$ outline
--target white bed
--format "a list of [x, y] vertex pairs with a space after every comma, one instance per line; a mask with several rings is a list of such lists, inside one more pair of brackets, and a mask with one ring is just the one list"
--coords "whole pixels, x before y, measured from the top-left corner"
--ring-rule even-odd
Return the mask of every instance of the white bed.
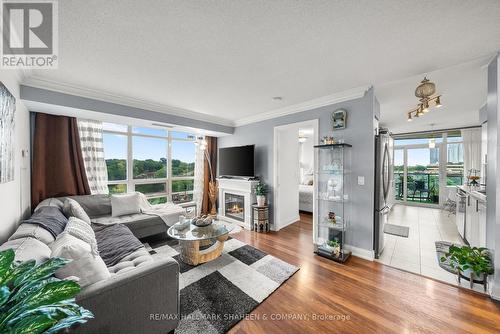
[[313, 185], [304, 185], [300, 184], [299, 187], [299, 210], [302, 211], [311, 212], [312, 214], [313, 208]]

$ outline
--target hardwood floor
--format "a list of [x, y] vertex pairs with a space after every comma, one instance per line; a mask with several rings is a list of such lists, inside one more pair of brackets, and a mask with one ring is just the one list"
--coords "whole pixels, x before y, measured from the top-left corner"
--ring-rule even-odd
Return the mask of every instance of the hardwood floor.
[[[252, 312], [248, 319], [240, 321], [229, 333], [468, 333], [500, 333], [500, 305], [485, 296], [414, 274], [352, 256], [344, 266], [314, 255], [312, 244], [312, 224], [310, 215], [301, 214], [301, 220], [275, 233], [260, 234], [245, 230], [238, 233], [234, 237], [292, 264], [299, 266], [300, 270]], [[313, 320], [313, 315], [327, 316], [344, 315], [344, 320]], [[284, 320], [286, 316], [294, 319]]]

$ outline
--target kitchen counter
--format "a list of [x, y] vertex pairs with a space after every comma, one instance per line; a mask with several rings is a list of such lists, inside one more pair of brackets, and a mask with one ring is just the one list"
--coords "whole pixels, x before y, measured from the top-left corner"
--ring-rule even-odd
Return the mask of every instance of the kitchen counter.
[[487, 202], [486, 189], [485, 187], [473, 187], [461, 185], [462, 186], [457, 186], [457, 188], [465, 192], [481, 202]]

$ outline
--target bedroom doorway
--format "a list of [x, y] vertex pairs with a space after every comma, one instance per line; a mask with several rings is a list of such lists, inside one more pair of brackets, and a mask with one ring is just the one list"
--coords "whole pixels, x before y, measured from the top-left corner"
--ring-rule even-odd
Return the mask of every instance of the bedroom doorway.
[[314, 168], [316, 159], [313, 147], [318, 144], [318, 119], [313, 120], [283, 125], [274, 128], [274, 178], [273, 182], [274, 190], [274, 227], [276, 231], [300, 220], [302, 216], [309, 216], [311, 222], [315, 204], [314, 179]]

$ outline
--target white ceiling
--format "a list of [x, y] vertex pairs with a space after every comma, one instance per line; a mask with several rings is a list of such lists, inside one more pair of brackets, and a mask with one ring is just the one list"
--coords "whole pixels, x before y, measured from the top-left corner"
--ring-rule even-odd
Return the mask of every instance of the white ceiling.
[[[459, 65], [436, 71], [430, 72], [385, 84], [375, 85], [375, 94], [380, 102], [381, 116], [381, 125], [388, 128], [392, 133], [399, 133], [456, 128], [476, 125], [480, 125], [479, 118], [479, 109], [486, 103], [487, 93], [487, 65], [492, 57], [485, 57]], [[418, 118], [414, 118], [411, 122], [407, 122], [407, 112], [417, 107], [418, 99], [414, 94], [415, 89], [425, 75], [436, 84], [436, 94], [441, 94], [442, 108], [431, 108], [429, 112]]]
[[[333, 1], [252, 1], [232, 0], [206, 1], [122, 0], [118, 1], [66, 0], [59, 2], [59, 70], [34, 70], [34, 77], [45, 83], [55, 82], [72, 87], [79, 87], [109, 96], [120, 96], [183, 109], [205, 114], [202, 118], [230, 124], [243, 119], [364, 85], [385, 83], [451, 66], [492, 54], [500, 49], [500, 0], [472, 0], [464, 1], [446, 0], [424, 1], [381, 0]], [[412, 92], [418, 79], [408, 88], [380, 90], [380, 99], [384, 107], [383, 116], [396, 117], [395, 109], [402, 112], [412, 104], [390, 101]], [[447, 82], [434, 77], [439, 89], [446, 89]], [[283, 96], [281, 101], [271, 100], [275, 96]], [[451, 102], [444, 96], [445, 104]]]

